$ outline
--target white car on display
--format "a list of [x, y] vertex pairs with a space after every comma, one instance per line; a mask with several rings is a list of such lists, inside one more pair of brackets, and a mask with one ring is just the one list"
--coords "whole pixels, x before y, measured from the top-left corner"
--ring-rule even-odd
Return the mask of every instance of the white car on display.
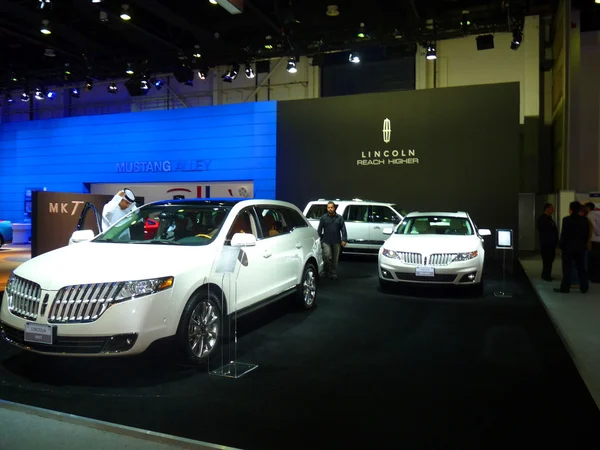
[[492, 235], [489, 229], [477, 229], [467, 212], [411, 212], [395, 229], [389, 228], [384, 231], [390, 235], [379, 251], [378, 259], [380, 287], [384, 290], [398, 283], [470, 285], [483, 290], [483, 271], [485, 255], [483, 236]]
[[[193, 363], [203, 363], [214, 353], [227, 329], [233, 314], [237, 317], [288, 295], [295, 295], [301, 308], [310, 310], [316, 303], [318, 277], [323, 269], [320, 239], [297, 207], [287, 202], [271, 200], [213, 200], [189, 199], [150, 203], [130, 213], [95, 238], [91, 230], [75, 231], [72, 244], [38, 256], [16, 267], [8, 282], [0, 308], [0, 327], [4, 340], [21, 348], [45, 354], [81, 356], [128, 355], [141, 353], [159, 339], [173, 337], [183, 357]], [[149, 219], [155, 227], [150, 234], [146, 229]]]

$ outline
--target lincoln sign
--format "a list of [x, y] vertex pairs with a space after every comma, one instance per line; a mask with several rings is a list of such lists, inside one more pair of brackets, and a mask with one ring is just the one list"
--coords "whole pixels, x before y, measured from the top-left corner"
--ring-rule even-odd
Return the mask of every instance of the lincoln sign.
[[[357, 161], [357, 166], [399, 165], [412, 164], [418, 164], [419, 160], [414, 149], [400, 150], [386, 150], [362, 151], [360, 157]], [[390, 118], [386, 118], [383, 122], [383, 141], [386, 145], [391, 142], [392, 130]]]

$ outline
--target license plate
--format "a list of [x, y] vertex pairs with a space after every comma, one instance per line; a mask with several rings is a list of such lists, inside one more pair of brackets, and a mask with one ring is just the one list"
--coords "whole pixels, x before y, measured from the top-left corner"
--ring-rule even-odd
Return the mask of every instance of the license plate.
[[434, 267], [424, 266], [420, 267], [416, 267], [416, 276], [425, 277], [434, 277], [435, 273], [434, 272]]
[[53, 328], [48, 325], [43, 325], [32, 323], [26, 323], [24, 331], [24, 341], [28, 342], [32, 342], [45, 344], [50, 345], [53, 343]]

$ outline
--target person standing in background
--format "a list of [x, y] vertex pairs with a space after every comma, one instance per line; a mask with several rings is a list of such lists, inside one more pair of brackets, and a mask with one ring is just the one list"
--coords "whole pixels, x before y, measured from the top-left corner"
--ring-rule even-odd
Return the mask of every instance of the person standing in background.
[[544, 210], [537, 221], [537, 227], [539, 235], [539, 242], [543, 265], [541, 278], [546, 281], [552, 281], [552, 266], [555, 259], [559, 237], [557, 227], [553, 219], [554, 207], [551, 203], [544, 204]]
[[561, 250], [563, 275], [560, 287], [554, 289], [556, 292], [569, 293], [571, 286], [571, 277], [573, 262], [575, 264], [580, 283], [580, 289], [582, 293], [587, 293], [589, 286], [585, 265], [585, 253], [587, 249], [590, 231], [590, 227], [587, 218], [580, 215], [581, 204], [575, 201], [570, 203], [569, 209], [570, 215], [563, 218], [559, 242], [559, 247]]
[[117, 193], [103, 208], [102, 217], [102, 226], [104, 231], [130, 212], [136, 210], [137, 208], [135, 204], [135, 195], [130, 189], [126, 188]]
[[347, 240], [347, 233], [344, 220], [342, 216], [336, 213], [336, 205], [332, 202], [327, 203], [327, 213], [320, 218], [318, 229], [318, 233], [322, 243], [323, 257], [325, 265], [325, 271], [328, 277], [334, 280], [338, 280], [337, 271], [337, 265], [341, 251], [341, 247], [345, 247]]

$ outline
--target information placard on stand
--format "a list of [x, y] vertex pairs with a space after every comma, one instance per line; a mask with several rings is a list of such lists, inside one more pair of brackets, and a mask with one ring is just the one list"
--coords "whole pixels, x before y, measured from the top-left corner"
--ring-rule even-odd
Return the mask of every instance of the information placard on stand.
[[496, 249], [501, 251], [503, 256], [502, 267], [502, 289], [493, 294], [497, 297], [501, 297], [508, 298], [512, 297], [512, 294], [506, 291], [506, 253], [510, 252], [512, 258], [513, 246], [513, 230], [509, 229], [496, 229]]
[[227, 345], [227, 352], [225, 349], [225, 343], [222, 342], [220, 356], [217, 357], [219, 361], [216, 368], [211, 368], [211, 361], [214, 362], [214, 358], [209, 357], [208, 364], [208, 370], [209, 374], [228, 378], [239, 378], [256, 369], [258, 365], [247, 363], [237, 361], [237, 345], [238, 341], [237, 328], [237, 302], [238, 300], [237, 279], [241, 270], [248, 265], [248, 260], [247, 255], [243, 247], [237, 246], [224, 246], [222, 251], [216, 260], [215, 273], [221, 275], [221, 311], [225, 311], [225, 291], [227, 290], [230, 300], [229, 304], [233, 306], [233, 310], [228, 316], [223, 316], [225, 324], [222, 323], [222, 341], [226, 335], [229, 339], [233, 330], [233, 341], [231, 345]]

